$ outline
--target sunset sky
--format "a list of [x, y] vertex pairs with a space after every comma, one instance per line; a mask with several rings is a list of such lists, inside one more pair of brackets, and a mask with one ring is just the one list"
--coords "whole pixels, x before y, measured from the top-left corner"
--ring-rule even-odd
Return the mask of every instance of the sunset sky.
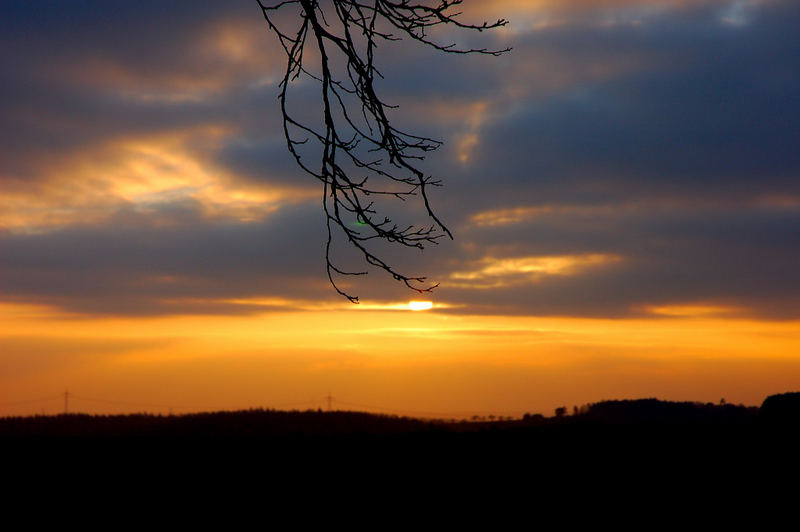
[[[88, 412], [178, 412], [256, 407], [318, 408], [330, 392], [336, 408], [458, 418], [475, 414], [518, 415], [607, 399], [640, 397], [759, 404], [767, 394], [800, 390], [800, 3], [795, 0], [464, 0], [464, 22], [509, 19], [507, 27], [479, 34], [445, 29], [433, 35], [446, 44], [514, 50], [499, 57], [444, 54], [406, 40], [379, 45], [380, 89], [399, 127], [445, 142], [419, 166], [445, 183], [430, 193], [433, 208], [455, 237], [423, 250], [390, 250], [387, 256], [400, 270], [441, 284], [430, 294], [418, 295], [379, 270], [340, 282], [362, 301], [356, 306], [336, 294], [326, 276], [322, 185], [299, 169], [287, 151], [277, 96], [286, 58], [254, 0], [0, 1], [0, 415], [62, 412], [64, 390], [71, 391], [70, 410]], [[317, 86], [302, 78], [293, 89], [300, 106], [319, 100]], [[426, 224], [411, 204], [392, 211], [398, 220]], [[335, 250], [345, 263], [358, 260], [342, 242]], [[431, 310], [410, 310], [410, 301], [431, 301]]]

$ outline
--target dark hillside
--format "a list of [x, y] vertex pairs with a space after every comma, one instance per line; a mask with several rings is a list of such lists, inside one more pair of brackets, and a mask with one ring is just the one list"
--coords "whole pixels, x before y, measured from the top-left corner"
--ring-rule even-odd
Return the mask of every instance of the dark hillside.
[[521, 419], [513, 419], [451, 422], [345, 411], [326, 412], [321, 410], [289, 411], [254, 409], [245, 411], [204, 413], [170, 416], [139, 414], [109, 416], [77, 414], [50, 416], [0, 418], [0, 437], [263, 437], [267, 438], [363, 435], [465, 434], [517, 436], [534, 433], [541, 437], [579, 431], [589, 433], [661, 430], [672, 431], [697, 431], [736, 430], [750, 433], [778, 421], [783, 425], [795, 423], [800, 412], [800, 393], [769, 396], [761, 408], [738, 405], [663, 401], [655, 399], [621, 400], [604, 401], [583, 406], [572, 415], [545, 416], [528, 414]]
[[167, 416], [141, 414], [110, 416], [72, 415], [0, 418], [0, 446], [14, 468], [69, 469], [72, 475], [96, 474], [122, 478], [141, 476], [143, 470], [172, 478], [249, 479], [256, 470], [261, 480], [269, 480], [279, 471], [286, 471], [284, 478], [297, 479], [319, 476], [322, 470], [337, 478], [388, 479], [416, 474], [439, 480], [464, 478], [465, 486], [479, 478], [510, 479], [541, 486], [544, 479], [573, 490], [574, 477], [600, 483], [666, 485], [683, 482], [688, 475], [718, 481], [767, 476], [797, 461], [797, 418], [772, 405], [787, 405], [792, 399], [768, 399], [765, 403], [766, 416], [756, 407], [661, 401], [654, 399], [605, 401], [584, 406], [572, 415], [529, 415], [516, 420], [446, 422], [353, 412], [255, 410]]

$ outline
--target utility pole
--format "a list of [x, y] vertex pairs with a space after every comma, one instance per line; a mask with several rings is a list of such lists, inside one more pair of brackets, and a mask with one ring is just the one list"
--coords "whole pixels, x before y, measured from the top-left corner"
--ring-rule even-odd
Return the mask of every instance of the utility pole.
[[332, 402], [334, 399], [331, 395], [330, 390], [328, 394], [325, 398], [327, 401], [327, 410], [330, 412], [332, 409]]
[[65, 415], [68, 414], [68, 402], [69, 392], [67, 388], [64, 393], [64, 413]]

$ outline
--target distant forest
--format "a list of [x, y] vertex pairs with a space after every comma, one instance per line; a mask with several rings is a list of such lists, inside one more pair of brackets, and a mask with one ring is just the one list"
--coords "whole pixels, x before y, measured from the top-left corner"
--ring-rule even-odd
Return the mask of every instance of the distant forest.
[[551, 418], [538, 414], [526, 414], [521, 418], [475, 418], [468, 420], [433, 420], [345, 411], [289, 411], [254, 409], [244, 411], [201, 413], [169, 416], [145, 414], [111, 415], [64, 414], [60, 415], [0, 418], [0, 438], [26, 437], [250, 437], [276, 439], [290, 439], [322, 437], [395, 436], [440, 436], [445, 438], [460, 435], [496, 435], [500, 437], [557, 437], [579, 434], [583, 435], [613, 433], [621, 434], [665, 431], [671, 434], [720, 434], [735, 433], [741, 437], [755, 434], [766, 429], [800, 427], [800, 392], [769, 396], [759, 408], [723, 403], [674, 402], [650, 399], [604, 401], [573, 408], [559, 407]]

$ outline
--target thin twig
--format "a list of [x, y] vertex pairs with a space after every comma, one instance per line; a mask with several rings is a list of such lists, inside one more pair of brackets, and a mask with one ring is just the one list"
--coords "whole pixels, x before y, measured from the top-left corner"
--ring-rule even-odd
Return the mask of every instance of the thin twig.
[[[426, 277], [403, 274], [376, 254], [366, 243], [380, 240], [420, 249], [452, 234], [431, 208], [427, 187], [441, 185], [441, 181], [426, 175], [416, 164], [442, 144], [437, 140], [404, 132], [392, 126], [386, 111], [396, 107], [383, 101], [375, 91], [374, 80], [384, 78], [375, 65], [375, 50], [379, 41], [398, 41], [404, 36], [446, 53], [500, 55], [510, 49], [459, 48], [454, 44], [441, 44], [431, 39], [427, 33], [433, 26], [448, 25], [478, 32], [505, 26], [508, 21], [501, 19], [493, 23], [468, 24], [456, 19], [461, 14], [453, 11], [463, 0], [440, 0], [426, 3], [406, 0], [287, 0], [270, 2], [256, 0], [271, 31], [275, 33], [287, 57], [287, 63], [279, 93], [284, 133], [289, 151], [301, 169], [324, 183], [323, 208], [327, 224], [326, 263], [328, 277], [336, 292], [355, 304], [359, 300], [336, 284], [336, 276], [359, 276], [368, 272], [343, 270], [332, 263], [334, 233], [336, 229], [358, 250], [366, 263], [382, 269], [411, 289], [421, 293], [429, 292], [439, 285], [425, 286]], [[310, 125], [294, 117], [288, 103], [290, 85], [305, 75], [320, 84], [323, 111], [321, 126]], [[398, 226], [388, 217], [379, 214], [369, 196], [388, 197], [403, 201], [412, 196], [420, 196], [427, 215], [433, 223], [427, 226]], [[293, 8], [299, 11], [299, 24], [294, 32], [282, 31], [277, 24], [276, 12]], [[322, 148], [317, 169], [312, 169], [303, 159], [300, 149], [314, 141]], [[305, 46], [311, 43], [316, 47], [320, 63], [313, 73], [303, 65]], [[360, 107], [360, 120], [348, 109], [348, 99], [355, 99]], [[338, 65], [344, 63], [342, 74], [334, 72], [333, 65]], [[397, 36], [378, 27], [397, 30]], [[365, 160], [365, 153], [379, 155]], [[345, 163], [356, 170], [346, 170]]]

